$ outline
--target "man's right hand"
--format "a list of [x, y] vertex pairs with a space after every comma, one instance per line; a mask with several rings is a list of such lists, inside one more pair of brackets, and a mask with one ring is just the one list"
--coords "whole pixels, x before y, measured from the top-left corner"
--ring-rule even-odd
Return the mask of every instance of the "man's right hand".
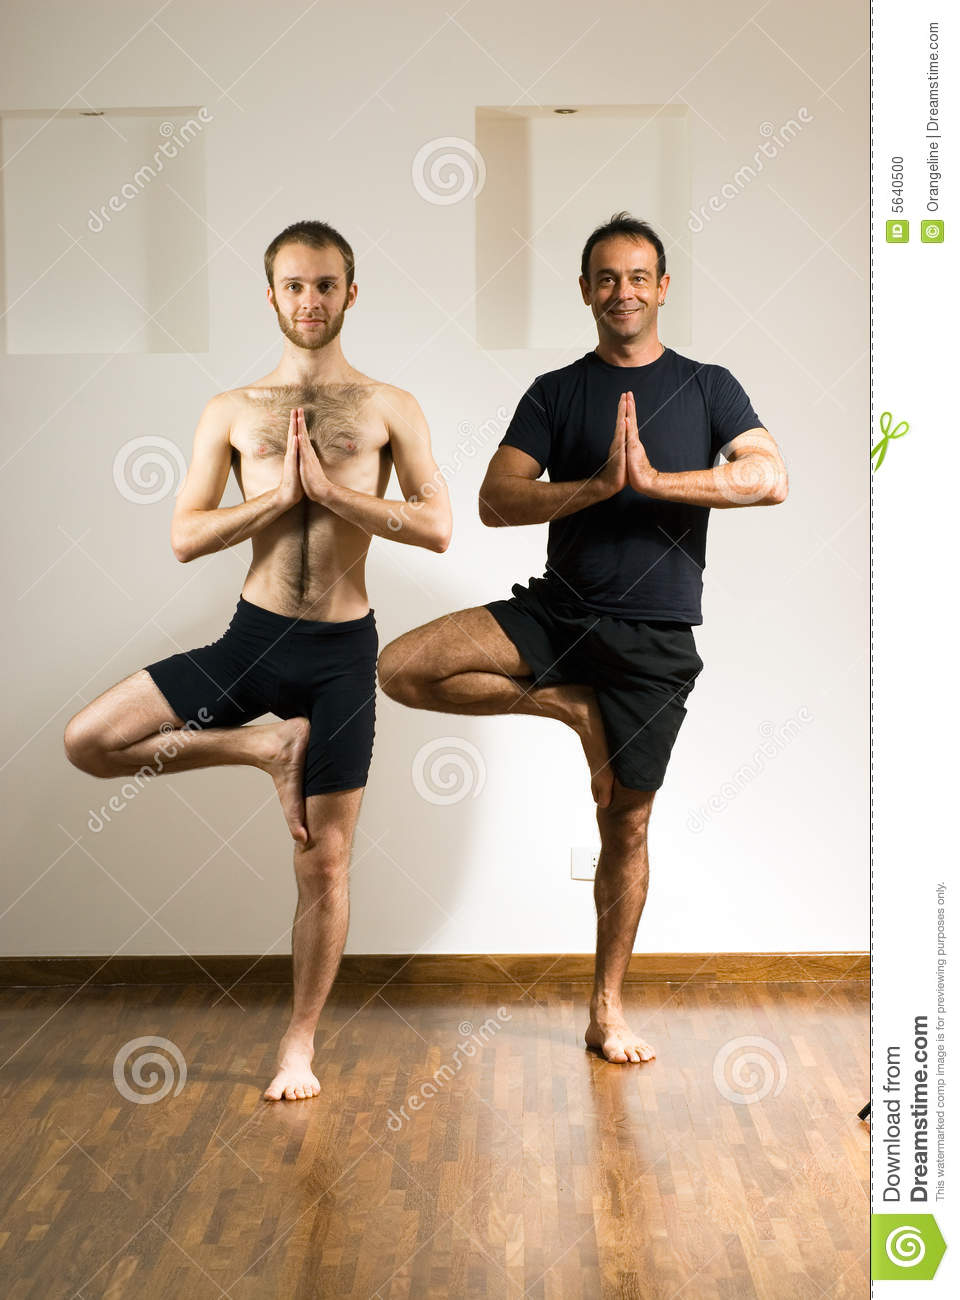
[[297, 503], [303, 497], [303, 487], [300, 474], [297, 432], [297, 408], [292, 408], [290, 416], [290, 422], [288, 430], [288, 439], [284, 458], [281, 482], [275, 490], [275, 497], [277, 504], [286, 509]]
[[606, 464], [596, 477], [603, 485], [609, 496], [616, 495], [627, 483], [626, 431], [627, 427], [627, 409], [626, 394], [622, 393], [619, 401], [616, 425], [614, 437], [609, 449]]

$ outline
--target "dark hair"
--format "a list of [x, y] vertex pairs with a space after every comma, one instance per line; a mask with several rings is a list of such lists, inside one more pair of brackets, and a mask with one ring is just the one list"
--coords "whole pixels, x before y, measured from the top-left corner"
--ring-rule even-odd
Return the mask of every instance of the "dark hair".
[[599, 226], [591, 233], [584, 246], [581, 262], [581, 274], [589, 281], [590, 256], [595, 245], [601, 241], [614, 236], [623, 235], [639, 240], [646, 240], [654, 246], [657, 254], [657, 282], [661, 280], [666, 271], [666, 261], [663, 243], [653, 228], [647, 222], [634, 218], [627, 210], [613, 214], [609, 221]]
[[295, 223], [287, 227], [271, 241], [264, 254], [264, 266], [269, 286], [273, 288], [273, 273], [275, 257], [282, 246], [292, 243], [299, 243], [317, 249], [336, 247], [340, 252], [345, 263], [347, 289], [353, 284], [355, 266], [353, 250], [343, 236], [326, 222], [309, 220]]

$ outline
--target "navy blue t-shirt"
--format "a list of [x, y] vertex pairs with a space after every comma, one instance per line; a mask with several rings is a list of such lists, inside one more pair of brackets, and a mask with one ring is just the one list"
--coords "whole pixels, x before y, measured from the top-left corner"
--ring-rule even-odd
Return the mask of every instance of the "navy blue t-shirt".
[[[538, 376], [521, 399], [500, 445], [515, 446], [533, 457], [555, 482], [585, 479], [603, 468], [613, 439], [620, 393], [631, 389], [635, 398], [639, 436], [654, 469], [671, 472], [709, 468], [716, 463], [720, 449], [736, 435], [763, 425], [744, 390], [728, 370], [715, 364], [700, 364], [667, 348], [657, 360], [640, 367], [611, 366], [592, 351], [566, 367]], [[701, 598], [709, 508], [645, 497], [627, 485], [615, 496], [549, 523], [546, 579], [558, 599], [578, 602], [593, 612], [633, 619], [702, 623]]]

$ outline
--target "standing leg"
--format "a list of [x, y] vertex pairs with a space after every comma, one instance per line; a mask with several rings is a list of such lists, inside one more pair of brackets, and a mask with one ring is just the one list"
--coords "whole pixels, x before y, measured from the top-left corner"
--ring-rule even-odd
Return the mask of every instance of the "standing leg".
[[597, 809], [602, 848], [597, 866], [594, 892], [597, 914], [597, 941], [594, 986], [590, 1004], [590, 1022], [585, 1037], [587, 1045], [598, 1050], [608, 1061], [635, 1062], [652, 1059], [655, 1049], [627, 1027], [622, 1008], [622, 988], [647, 894], [649, 870], [647, 848], [647, 829], [655, 791], [630, 790], [615, 780], [613, 799], [608, 807]]
[[294, 863], [298, 889], [298, 901], [292, 929], [293, 977], [293, 1005], [290, 1020], [279, 1047], [275, 1077], [262, 1095], [269, 1100], [309, 1098], [318, 1095], [321, 1087], [312, 1069], [316, 1028], [339, 965], [345, 944], [349, 915], [348, 875], [352, 843], [364, 788], [306, 796], [307, 844], [295, 846]]

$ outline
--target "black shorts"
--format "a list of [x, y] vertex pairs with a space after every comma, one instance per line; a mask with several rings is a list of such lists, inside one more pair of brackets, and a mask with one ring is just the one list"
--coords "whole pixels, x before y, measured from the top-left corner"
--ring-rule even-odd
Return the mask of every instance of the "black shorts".
[[378, 635], [372, 607], [362, 618], [336, 622], [308, 620], [284, 616], [247, 601], [241, 596], [229, 627], [220, 639], [199, 649], [179, 653], [147, 666], [147, 671], [180, 719], [204, 727], [237, 727], [270, 711], [281, 718], [308, 717], [311, 727], [304, 771], [304, 796], [365, 786], [374, 740]]
[[613, 772], [622, 785], [637, 790], [656, 790], [662, 785], [673, 746], [686, 713], [685, 701], [703, 667], [690, 625], [682, 622], [641, 621], [594, 613], [577, 602], [558, 599], [543, 578], [530, 578], [529, 587], [513, 584], [513, 598], [493, 601], [485, 605], [532, 669], [535, 686], [568, 683], [590, 684], [594, 689], [603, 719]]

